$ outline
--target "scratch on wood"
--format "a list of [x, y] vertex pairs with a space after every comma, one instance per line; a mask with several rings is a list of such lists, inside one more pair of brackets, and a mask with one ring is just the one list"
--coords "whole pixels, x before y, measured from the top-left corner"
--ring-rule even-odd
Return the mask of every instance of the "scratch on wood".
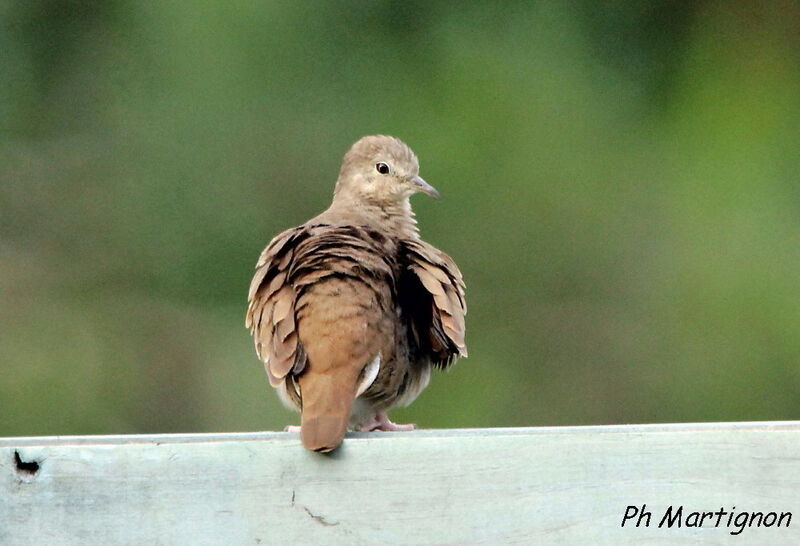
[[302, 506], [306, 513], [314, 520], [318, 522], [324, 526], [335, 526], [339, 525], [339, 522], [330, 522], [326, 520], [323, 516], [313, 514], [306, 506]]
[[292, 488], [291, 507], [300, 506], [312, 519], [324, 526], [335, 526], [339, 525], [339, 522], [333, 522], [329, 521], [323, 516], [314, 514], [309, 508], [303, 505], [296, 505], [296, 490]]

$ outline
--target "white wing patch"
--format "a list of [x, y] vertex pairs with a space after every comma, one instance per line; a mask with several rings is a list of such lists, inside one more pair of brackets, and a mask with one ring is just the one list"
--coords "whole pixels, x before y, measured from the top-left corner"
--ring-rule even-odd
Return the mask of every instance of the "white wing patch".
[[362, 373], [363, 377], [358, 386], [356, 393], [356, 399], [370, 387], [377, 377], [380, 367], [381, 356], [380, 352], [364, 369]]

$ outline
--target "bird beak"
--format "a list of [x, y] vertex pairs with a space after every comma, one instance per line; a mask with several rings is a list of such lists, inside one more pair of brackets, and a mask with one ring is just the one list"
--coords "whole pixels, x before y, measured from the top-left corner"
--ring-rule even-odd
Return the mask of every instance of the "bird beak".
[[418, 176], [415, 176], [409, 180], [417, 189], [417, 190], [430, 196], [435, 199], [439, 199], [440, 195], [438, 191], [432, 186], [428, 184], [425, 180]]

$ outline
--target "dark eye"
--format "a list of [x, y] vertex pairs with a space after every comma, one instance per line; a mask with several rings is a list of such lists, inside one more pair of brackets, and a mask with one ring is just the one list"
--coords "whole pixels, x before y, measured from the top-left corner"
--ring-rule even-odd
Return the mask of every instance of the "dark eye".
[[375, 165], [377, 171], [381, 174], [388, 174], [390, 169], [388, 165], [384, 162], [380, 162]]

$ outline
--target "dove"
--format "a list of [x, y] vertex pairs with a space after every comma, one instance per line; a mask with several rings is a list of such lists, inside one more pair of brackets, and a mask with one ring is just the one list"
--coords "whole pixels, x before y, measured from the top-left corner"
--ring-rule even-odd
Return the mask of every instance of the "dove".
[[253, 338], [257, 355], [264, 365], [269, 382], [286, 406], [300, 412], [300, 438], [305, 449], [325, 453], [338, 448], [347, 430], [366, 431], [412, 430], [414, 425], [392, 423], [387, 413], [391, 408], [410, 404], [428, 384], [432, 368], [444, 369], [468, 353], [465, 343], [465, 285], [460, 270], [449, 256], [421, 239], [410, 201], [412, 194], [423, 193], [438, 199], [438, 191], [419, 176], [419, 159], [405, 143], [391, 136], [363, 136], [345, 153], [329, 208], [303, 224], [276, 235], [260, 255], [250, 287], [245, 322]]

